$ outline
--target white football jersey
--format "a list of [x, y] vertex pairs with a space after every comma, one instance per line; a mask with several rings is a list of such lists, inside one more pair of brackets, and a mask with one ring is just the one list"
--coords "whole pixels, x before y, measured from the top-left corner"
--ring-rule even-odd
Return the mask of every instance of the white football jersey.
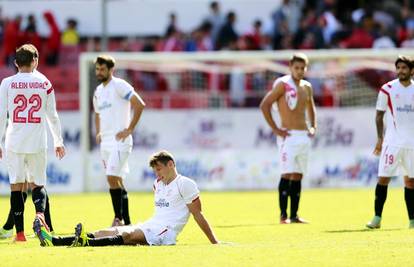
[[154, 193], [155, 209], [153, 217], [147, 221], [154, 224], [172, 228], [177, 234], [181, 232], [188, 220], [190, 215], [187, 205], [199, 198], [199, 189], [194, 181], [182, 175], [178, 175], [175, 179], [168, 184], [168, 185], [159, 180], [154, 181]]
[[133, 142], [131, 134], [122, 142], [116, 140], [116, 134], [129, 126], [131, 118], [131, 106], [129, 101], [135, 92], [133, 87], [123, 79], [112, 77], [111, 81], [105, 86], [101, 84], [97, 87], [95, 93], [94, 92], [93, 104], [95, 112], [99, 114], [100, 122], [101, 146], [103, 149], [112, 150], [114, 149], [122, 151], [131, 151]]
[[54, 92], [52, 85], [48, 79], [38, 71], [30, 73], [18, 73], [2, 80], [0, 87], [0, 138], [2, 138], [6, 125], [7, 115], [8, 113], [8, 123], [6, 135], [6, 149], [18, 153], [37, 153], [47, 149], [47, 144], [46, 121], [47, 121], [51, 130], [55, 147], [63, 146], [63, 140], [61, 134], [61, 127], [59, 118], [56, 109], [56, 104]]
[[[278, 78], [274, 81], [272, 89], [273, 88], [275, 88], [279, 83], [283, 83], [284, 84], [285, 94], [285, 99], [287, 104], [291, 110], [295, 109], [298, 99], [297, 88], [295, 83], [291, 75], [285, 75], [283, 76]], [[301, 81], [300, 79], [300, 87], [306, 86], [311, 87], [311, 84], [307, 81], [302, 79]]]
[[396, 79], [383, 85], [380, 90], [377, 101], [376, 109], [382, 111], [386, 111], [386, 129], [384, 142], [390, 145], [408, 148], [414, 148], [414, 85], [413, 80], [407, 88], [403, 86], [398, 79]]

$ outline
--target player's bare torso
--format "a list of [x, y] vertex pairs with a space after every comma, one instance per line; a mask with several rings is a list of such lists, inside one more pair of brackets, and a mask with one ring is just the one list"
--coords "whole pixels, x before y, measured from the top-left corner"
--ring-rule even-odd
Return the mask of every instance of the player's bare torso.
[[[284, 94], [278, 98], [277, 103], [278, 108], [280, 116], [282, 128], [293, 130], [307, 130], [306, 117], [306, 111], [310, 96], [310, 88], [305, 85], [300, 86], [296, 83], [296, 90], [291, 89], [288, 84], [284, 83], [280, 86], [284, 86]], [[295, 97], [296, 105], [289, 105], [288, 101], [292, 101]]]

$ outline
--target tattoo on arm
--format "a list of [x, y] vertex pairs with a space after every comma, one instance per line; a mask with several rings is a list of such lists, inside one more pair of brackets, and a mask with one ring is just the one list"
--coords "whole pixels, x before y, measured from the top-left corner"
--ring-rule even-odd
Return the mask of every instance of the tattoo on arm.
[[377, 137], [380, 139], [384, 138], [383, 137], [384, 127], [383, 118], [385, 113], [386, 112], [377, 110], [376, 115], [376, 121]]

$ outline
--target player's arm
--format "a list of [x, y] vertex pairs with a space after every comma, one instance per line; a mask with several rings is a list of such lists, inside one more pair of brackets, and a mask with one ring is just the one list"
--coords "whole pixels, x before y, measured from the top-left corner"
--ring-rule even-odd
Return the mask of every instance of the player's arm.
[[376, 145], [374, 149], [374, 155], [379, 155], [381, 154], [383, 139], [384, 128], [384, 124], [383, 119], [386, 111], [378, 110], [376, 112], [376, 118], [375, 118], [377, 134], [377, 141]]
[[7, 97], [7, 89], [4, 85], [4, 81], [3, 81], [0, 86], [0, 159], [1, 159], [3, 155], [2, 154], [1, 142], [3, 138], [6, 127], [7, 119], [8, 98]]
[[275, 135], [279, 135], [285, 138], [288, 134], [288, 132], [277, 127], [277, 126], [272, 116], [272, 107], [273, 103], [277, 102], [279, 98], [283, 96], [284, 94], [284, 87], [282, 81], [274, 86], [274, 88], [265, 95], [260, 104], [260, 108], [267, 123], [270, 127]]
[[383, 123], [384, 116], [388, 106], [388, 99], [389, 95], [385, 89], [381, 88], [378, 95], [376, 106], [376, 116], [375, 120], [377, 133], [377, 141], [374, 150], [373, 154], [376, 155], [380, 155], [381, 153], [383, 140], [384, 128], [384, 121]]
[[99, 108], [98, 110], [96, 95], [94, 95], [93, 100], [93, 105], [95, 112], [94, 118], [96, 134], [96, 144], [100, 144], [101, 142], [100, 122]]
[[310, 124], [309, 126], [310, 126], [308, 130], [310, 136], [314, 136], [316, 132], [317, 126], [316, 108], [315, 105], [313, 95], [313, 90], [311, 86], [308, 87], [309, 96], [307, 106], [307, 112]]
[[192, 202], [193, 203], [187, 204], [188, 209], [193, 216], [193, 217], [198, 225], [213, 245], [214, 244], [218, 244], [219, 242], [215, 236], [207, 220], [204, 216], [201, 209], [201, 202], [199, 197]]
[[116, 139], [122, 141], [131, 134], [134, 130], [141, 116], [143, 110], [145, 106], [145, 104], [141, 97], [135, 92], [134, 92], [131, 97], [129, 101], [130, 101], [133, 112], [133, 117], [129, 124], [128, 128], [127, 128], [120, 132], [116, 134]]
[[65, 155], [65, 150], [63, 142], [63, 140], [61, 132], [61, 125], [60, 120], [57, 113], [55, 95], [52, 87], [47, 91], [46, 115], [48, 124], [51, 131], [54, 142], [55, 152], [57, 158], [60, 159], [64, 157]]

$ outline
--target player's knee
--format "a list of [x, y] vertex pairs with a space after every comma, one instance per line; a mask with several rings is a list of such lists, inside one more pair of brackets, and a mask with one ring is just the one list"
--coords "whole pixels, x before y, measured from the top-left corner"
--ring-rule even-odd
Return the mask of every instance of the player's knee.
[[303, 175], [300, 173], [294, 173], [290, 174], [290, 180], [296, 181], [300, 181], [302, 179]]
[[123, 233], [122, 236], [125, 245], [146, 245], [148, 244], [145, 238], [145, 237], [144, 233], [140, 230], [135, 230], [137, 231]]
[[379, 177], [378, 182], [379, 185], [383, 185], [384, 186], [388, 185], [391, 179], [387, 177]]
[[111, 176], [107, 176], [107, 180], [110, 187], [111, 188], [119, 188], [120, 186], [120, 179], [119, 177]]
[[412, 178], [407, 178], [409, 179], [405, 179], [405, 187], [409, 188], [410, 189], [414, 189], [414, 179]]

